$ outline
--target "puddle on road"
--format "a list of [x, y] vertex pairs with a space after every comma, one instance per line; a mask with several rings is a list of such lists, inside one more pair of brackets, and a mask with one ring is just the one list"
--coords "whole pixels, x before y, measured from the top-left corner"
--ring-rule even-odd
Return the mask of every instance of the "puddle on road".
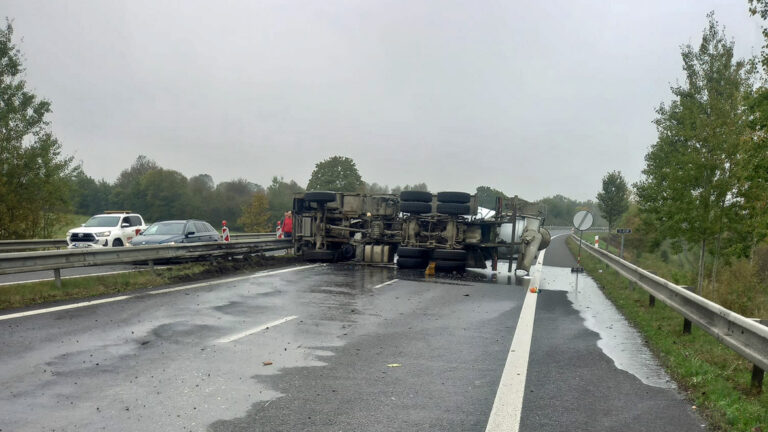
[[585, 274], [575, 275], [569, 268], [553, 267], [543, 267], [543, 290], [566, 291], [568, 298], [583, 319], [587, 328], [599, 334], [598, 347], [615, 362], [616, 367], [632, 374], [648, 385], [663, 388], [676, 388], [675, 384], [661, 367], [644, 343], [638, 331], [632, 327], [610, 301], [604, 295], [592, 278]]

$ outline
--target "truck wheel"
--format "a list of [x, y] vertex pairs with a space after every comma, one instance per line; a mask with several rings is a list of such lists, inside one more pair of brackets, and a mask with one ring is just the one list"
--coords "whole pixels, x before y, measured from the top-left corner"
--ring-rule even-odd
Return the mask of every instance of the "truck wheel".
[[312, 202], [327, 203], [336, 201], [336, 193], [329, 191], [313, 191], [309, 192], [305, 192], [304, 199], [306, 201]]
[[465, 204], [470, 202], [471, 195], [468, 193], [462, 192], [448, 191], [443, 192], [439, 192], [437, 195], [437, 201], [441, 203], [448, 203]]
[[400, 211], [404, 213], [416, 214], [420, 214], [431, 213], [432, 207], [430, 203], [418, 202], [400, 202]]
[[402, 191], [399, 196], [401, 201], [431, 203], [433, 197], [430, 192], [422, 191]]
[[436, 270], [439, 271], [450, 272], [454, 271], [462, 273], [464, 272], [466, 267], [464, 262], [454, 261], [436, 261]]
[[414, 258], [425, 259], [428, 255], [429, 249], [410, 247], [399, 247], [396, 252], [399, 258]]
[[396, 263], [399, 268], [406, 269], [423, 269], [427, 267], [428, 262], [426, 259], [418, 258], [398, 258]]
[[336, 251], [328, 250], [305, 250], [302, 254], [305, 260], [309, 261], [313, 261], [330, 262], [335, 260], [336, 256]]
[[112, 244], [112, 247], [123, 247], [124, 245], [122, 240], [118, 238], [119, 239], [115, 239]]
[[455, 261], [465, 263], [467, 256], [467, 251], [459, 249], [452, 250], [446, 249], [434, 249], [432, 256], [434, 260], [441, 261]]
[[437, 213], [448, 215], [466, 215], [470, 214], [470, 208], [469, 204], [451, 203], [437, 203]]

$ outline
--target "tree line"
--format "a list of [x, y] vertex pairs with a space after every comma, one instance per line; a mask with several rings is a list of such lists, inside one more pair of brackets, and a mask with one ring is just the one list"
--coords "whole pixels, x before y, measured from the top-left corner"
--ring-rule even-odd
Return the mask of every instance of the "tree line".
[[[711, 11], [698, 46], [684, 45], [681, 50], [684, 79], [671, 87], [672, 100], [658, 105], [655, 122], [658, 136], [646, 155], [642, 179], [629, 188], [619, 172], [611, 172], [603, 178], [603, 187], [598, 196], [601, 210], [612, 225], [627, 212], [623, 220], [636, 230], [635, 241], [640, 247], [653, 251], [666, 241], [676, 253], [691, 247], [698, 251], [697, 290], [702, 295], [707, 280], [715, 296], [718, 267], [738, 259], [751, 259], [768, 234], [768, 102], [768, 89], [765, 84], [768, 70], [767, 45], [758, 57], [738, 60], [734, 55], [734, 41], [729, 39]], [[750, 12], [768, 20], [768, 0], [750, 0]], [[768, 42], [768, 30], [762, 31]]]

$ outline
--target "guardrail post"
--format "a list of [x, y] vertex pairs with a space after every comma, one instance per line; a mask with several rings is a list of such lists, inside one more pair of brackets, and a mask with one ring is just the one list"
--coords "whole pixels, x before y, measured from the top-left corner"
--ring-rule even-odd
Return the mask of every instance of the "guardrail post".
[[[691, 334], [692, 326], [692, 322], [686, 318], [684, 316], [683, 325], [683, 334]], [[685, 289], [690, 292], [695, 293], [695, 288], [690, 286], [680, 286], [684, 289]]]
[[655, 302], [656, 298], [651, 294], [649, 294], [649, 307], [653, 307], [655, 306]]
[[756, 365], [753, 365], [751, 380], [751, 387], [759, 392], [762, 392], [762, 388], [764, 376], [765, 371]]
[[54, 271], [54, 275], [55, 285], [58, 289], [62, 288], [61, 271], [61, 269], [57, 269], [59, 268], [52, 270]]
[[155, 267], [154, 262], [153, 260], [149, 260], [148, 263], [149, 268], [152, 273], [155, 273]]

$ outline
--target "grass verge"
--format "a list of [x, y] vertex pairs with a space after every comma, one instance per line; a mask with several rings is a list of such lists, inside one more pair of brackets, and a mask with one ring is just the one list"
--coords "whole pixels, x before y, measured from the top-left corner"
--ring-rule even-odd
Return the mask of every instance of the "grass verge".
[[[643, 334], [647, 343], [670, 375], [687, 394], [713, 430], [755, 432], [768, 430], [768, 390], [760, 394], [749, 388], [752, 365], [708, 334], [694, 325], [691, 335], [683, 335], [682, 330], [683, 317], [659, 301], [654, 308], [648, 307], [648, 294], [639, 287], [631, 288], [627, 280], [587, 252], [582, 252], [582, 262], [584, 268], [598, 284], [606, 295], [632, 324]], [[574, 255], [578, 245], [569, 237], [568, 246]]]
[[297, 262], [297, 258], [290, 256], [255, 256], [246, 260], [238, 261], [218, 260], [215, 264], [207, 263], [188, 263], [155, 270], [144, 270], [101, 276], [91, 276], [63, 279], [61, 288], [57, 288], [53, 280], [0, 286], [0, 310], [34, 305], [47, 302], [76, 299], [115, 294], [167, 285], [216, 277], [228, 274], [281, 266]]

